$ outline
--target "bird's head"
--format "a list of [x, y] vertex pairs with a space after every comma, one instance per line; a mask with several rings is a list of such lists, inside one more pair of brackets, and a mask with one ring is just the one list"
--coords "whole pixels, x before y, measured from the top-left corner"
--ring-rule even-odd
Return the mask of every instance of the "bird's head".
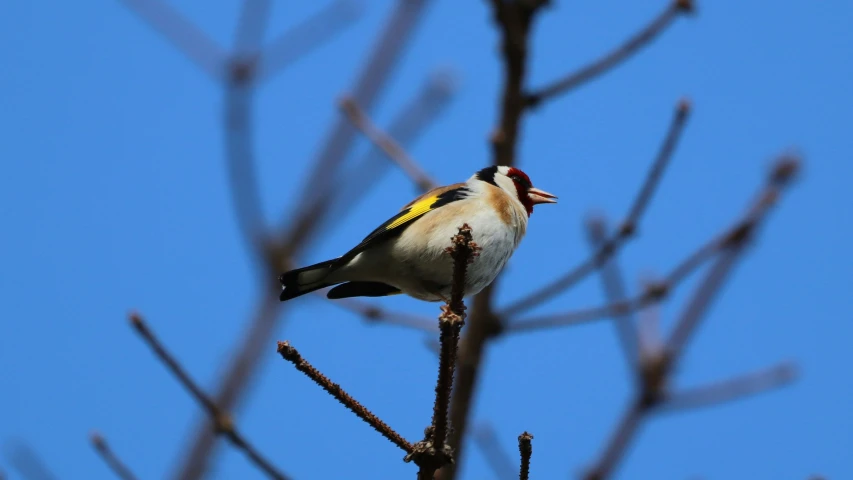
[[518, 199], [525, 208], [528, 214], [532, 214], [533, 206], [537, 204], [548, 203], [557, 203], [556, 196], [545, 191], [534, 187], [527, 174], [515, 167], [501, 166], [491, 166], [481, 170], [474, 175], [478, 179], [492, 184], [497, 186], [513, 197]]

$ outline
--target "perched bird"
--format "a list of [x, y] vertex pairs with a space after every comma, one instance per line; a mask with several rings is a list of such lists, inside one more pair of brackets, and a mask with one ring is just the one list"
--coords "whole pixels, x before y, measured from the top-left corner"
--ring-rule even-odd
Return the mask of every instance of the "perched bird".
[[328, 286], [337, 285], [326, 294], [329, 299], [361, 296], [376, 297], [404, 293], [412, 297], [427, 301], [446, 301], [450, 296], [452, 280], [452, 258], [444, 252], [451, 244], [451, 239], [465, 222], [471, 227], [473, 240], [481, 247], [478, 257], [469, 267], [466, 274], [465, 296], [476, 294], [492, 282], [503, 268], [525, 234], [529, 217], [535, 204], [557, 202], [554, 195], [533, 187], [528, 176], [516, 167], [491, 166], [477, 172], [465, 182], [436, 188], [418, 197], [368, 235], [363, 241], [341, 257], [286, 272], [279, 277], [283, 288], [279, 300], [285, 301]]

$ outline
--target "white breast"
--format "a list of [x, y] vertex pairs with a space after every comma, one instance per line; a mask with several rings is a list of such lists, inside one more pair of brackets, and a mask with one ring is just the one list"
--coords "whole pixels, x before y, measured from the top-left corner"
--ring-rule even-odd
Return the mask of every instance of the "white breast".
[[466, 296], [476, 294], [492, 282], [506, 264], [526, 231], [527, 215], [519, 202], [504, 202], [505, 209], [497, 210], [484, 203], [487, 197], [479, 195], [477, 197], [457, 201], [428, 213], [408, 227], [396, 241], [389, 242], [386, 248], [380, 248], [370, 253], [371, 259], [365, 258], [363, 264], [383, 264], [384, 268], [372, 270], [378, 275], [373, 280], [391, 284], [413, 297], [428, 301], [439, 301], [449, 298], [452, 279], [453, 261], [445, 251], [452, 244], [451, 239], [465, 222], [471, 227], [473, 240], [480, 246], [480, 254], [469, 267], [466, 276]]

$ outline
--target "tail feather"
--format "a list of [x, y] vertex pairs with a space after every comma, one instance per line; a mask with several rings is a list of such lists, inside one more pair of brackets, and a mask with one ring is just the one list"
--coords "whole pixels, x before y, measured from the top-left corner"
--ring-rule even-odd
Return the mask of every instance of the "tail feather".
[[292, 270], [282, 274], [279, 278], [284, 290], [280, 293], [280, 300], [285, 301], [341, 282], [326, 282], [327, 278], [336, 268], [339, 259], [333, 259], [297, 269]]
[[400, 294], [402, 292], [397, 288], [380, 282], [354, 281], [341, 284], [331, 289], [327, 294], [327, 298], [332, 299], [337, 299], [361, 296], [366, 297], [377, 297]]

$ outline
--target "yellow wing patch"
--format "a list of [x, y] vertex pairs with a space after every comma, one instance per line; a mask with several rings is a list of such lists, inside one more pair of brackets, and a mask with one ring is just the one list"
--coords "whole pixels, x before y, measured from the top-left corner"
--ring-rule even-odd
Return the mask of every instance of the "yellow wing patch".
[[432, 209], [432, 205], [437, 201], [439, 195], [433, 195], [420, 200], [411, 205], [405, 214], [396, 218], [384, 228], [387, 231], [392, 230], [428, 212]]
[[400, 233], [416, 219], [431, 211], [441, 207], [449, 203], [466, 198], [468, 192], [463, 183], [449, 186], [438, 188], [413, 201], [397, 214], [378, 227], [372, 232], [358, 245], [345, 254], [342, 258], [351, 258], [376, 243]]

